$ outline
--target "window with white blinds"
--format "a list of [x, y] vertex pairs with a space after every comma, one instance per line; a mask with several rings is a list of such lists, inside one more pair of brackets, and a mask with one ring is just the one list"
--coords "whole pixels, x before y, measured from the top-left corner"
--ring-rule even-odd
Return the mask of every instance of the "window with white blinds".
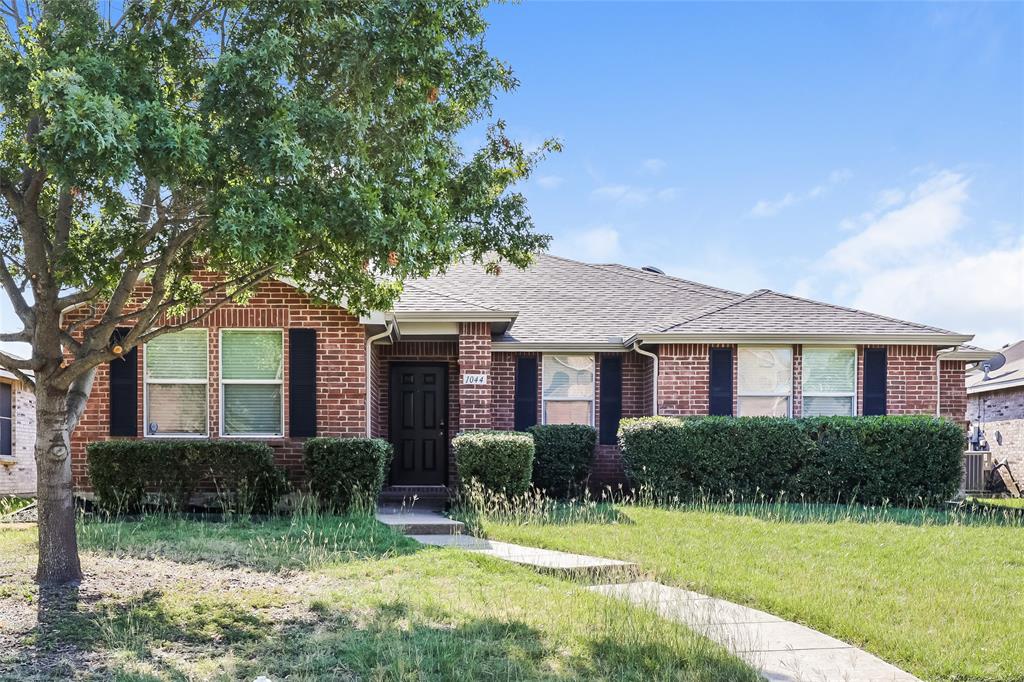
[[543, 355], [543, 383], [542, 387], [543, 409], [543, 424], [578, 424], [593, 425], [594, 417], [595, 373], [595, 360], [593, 355]]
[[738, 388], [737, 407], [739, 416], [766, 416], [787, 417], [791, 415], [792, 386], [792, 349], [788, 347], [741, 347], [737, 351], [737, 380]]
[[144, 375], [146, 435], [182, 437], [208, 435], [208, 335], [206, 329], [188, 329], [156, 337], [144, 346]]
[[283, 436], [283, 330], [247, 329], [242, 330], [222, 330], [221, 335], [221, 431], [224, 436]]
[[855, 414], [856, 368], [856, 350], [852, 348], [805, 348], [803, 352], [802, 369], [803, 416], [833, 416], [838, 415], [851, 416]]

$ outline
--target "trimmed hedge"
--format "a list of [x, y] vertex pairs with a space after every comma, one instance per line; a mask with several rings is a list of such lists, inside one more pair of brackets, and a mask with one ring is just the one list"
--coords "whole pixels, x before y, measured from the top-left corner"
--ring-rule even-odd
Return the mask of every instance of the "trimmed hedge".
[[319, 498], [321, 503], [338, 512], [345, 512], [361, 499], [371, 500], [375, 503], [382, 490], [393, 455], [392, 445], [383, 439], [373, 438], [319, 438], [309, 438], [304, 445], [304, 456], [305, 468], [310, 488]]
[[964, 434], [957, 423], [922, 415], [882, 417], [823, 417], [796, 419], [757, 417], [644, 418], [623, 420], [619, 434], [626, 473], [635, 484], [650, 489], [657, 497], [691, 499], [703, 496], [749, 500], [758, 495], [779, 499], [836, 502], [932, 504], [950, 498], [960, 486]]
[[274, 464], [273, 451], [266, 443], [230, 440], [115, 440], [92, 442], [87, 447], [88, 471], [98, 506], [109, 511], [121, 513], [138, 512], [148, 500], [160, 508], [183, 509], [203, 481], [210, 481], [223, 504], [258, 513], [270, 512], [287, 489], [287, 479], [283, 470]]
[[452, 442], [461, 483], [465, 484], [475, 479], [481, 485], [491, 491], [515, 495], [524, 493], [529, 489], [535, 450], [533, 437], [526, 433], [506, 431], [482, 431], [466, 432], [455, 437]]
[[569, 425], [538, 425], [528, 429], [534, 440], [535, 451], [533, 462], [532, 482], [535, 487], [542, 489], [554, 496], [565, 496], [574, 492], [586, 479], [590, 472], [597, 440], [597, 432], [592, 426], [571, 424]]

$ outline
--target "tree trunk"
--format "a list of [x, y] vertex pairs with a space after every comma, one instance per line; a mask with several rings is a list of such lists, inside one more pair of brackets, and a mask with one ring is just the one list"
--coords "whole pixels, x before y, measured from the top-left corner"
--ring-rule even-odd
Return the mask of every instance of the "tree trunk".
[[69, 413], [67, 392], [49, 387], [46, 374], [37, 377], [36, 416], [37, 421], [35, 454], [37, 466], [38, 526], [39, 548], [36, 580], [42, 585], [57, 585], [80, 581], [82, 577], [76, 534], [76, 512], [73, 499], [70, 448], [70, 432], [78, 418]]

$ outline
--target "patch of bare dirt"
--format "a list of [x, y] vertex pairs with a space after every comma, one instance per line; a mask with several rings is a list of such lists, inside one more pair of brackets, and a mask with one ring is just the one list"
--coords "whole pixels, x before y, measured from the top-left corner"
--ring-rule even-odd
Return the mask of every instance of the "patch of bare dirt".
[[110, 654], [96, 621], [99, 614], [128, 608], [131, 603], [157, 594], [172, 597], [177, 594], [194, 597], [257, 591], [273, 595], [270, 605], [260, 608], [260, 616], [272, 623], [315, 623], [318, 617], [309, 610], [309, 600], [330, 585], [329, 577], [307, 573], [269, 573], [240, 568], [220, 568], [202, 564], [185, 564], [163, 559], [140, 559], [84, 554], [82, 558], [85, 578], [78, 586], [41, 590], [33, 580], [35, 557], [33, 552], [18, 552], [19, 556], [0, 556], [0, 680], [105, 679]]

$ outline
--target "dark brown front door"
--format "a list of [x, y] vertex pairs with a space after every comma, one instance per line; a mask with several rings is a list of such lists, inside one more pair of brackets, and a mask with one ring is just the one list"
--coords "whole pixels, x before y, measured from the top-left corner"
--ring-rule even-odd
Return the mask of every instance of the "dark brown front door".
[[447, 370], [446, 366], [396, 363], [390, 368], [390, 437], [394, 450], [390, 484], [395, 485], [445, 485], [447, 481], [447, 431], [446, 427], [447, 393]]

